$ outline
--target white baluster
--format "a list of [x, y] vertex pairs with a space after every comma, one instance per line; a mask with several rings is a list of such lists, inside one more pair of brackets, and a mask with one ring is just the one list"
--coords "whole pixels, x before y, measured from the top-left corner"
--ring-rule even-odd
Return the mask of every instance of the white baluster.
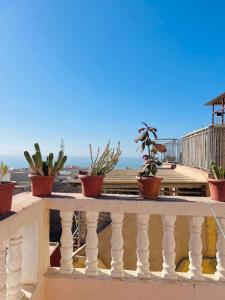
[[176, 219], [176, 216], [166, 215], [168, 216], [162, 216], [163, 228], [163, 239], [162, 243], [163, 251], [162, 249], [163, 260], [163, 264], [162, 277], [168, 279], [176, 279], [175, 266], [175, 246], [174, 231], [174, 227]]
[[73, 251], [73, 238], [71, 229], [72, 227], [73, 212], [71, 211], [61, 211], [60, 213], [62, 228], [62, 233], [60, 243], [61, 241], [61, 245], [60, 249], [61, 253], [60, 268], [60, 272], [64, 274], [69, 274], [73, 272], [73, 257], [72, 259]]
[[111, 276], [117, 278], [121, 278], [124, 276], [123, 263], [123, 252], [124, 254], [123, 247], [123, 237], [122, 233], [123, 219], [123, 213], [111, 213], [112, 223], [112, 228], [111, 249], [111, 254], [112, 258], [111, 265]]
[[137, 214], [137, 265], [137, 270], [136, 268], [137, 277], [142, 278], [150, 278], [149, 261], [149, 240], [148, 233], [149, 215]]
[[8, 274], [7, 279], [8, 289], [8, 293], [7, 300], [17, 300], [22, 299], [24, 295], [21, 289], [21, 285], [22, 267], [21, 269], [22, 263], [22, 250], [21, 252], [22, 241], [23, 237], [21, 232], [18, 232], [14, 237], [10, 238], [9, 243], [8, 255], [7, 268]]
[[1, 242], [0, 251], [0, 298], [1, 300], [5, 300], [6, 298], [6, 281], [7, 277], [6, 268], [6, 246], [2, 243]]
[[202, 280], [203, 279], [202, 274], [202, 265], [201, 267], [202, 261], [202, 243], [201, 236], [202, 224], [205, 218], [201, 217], [190, 217], [189, 220], [190, 235], [189, 244], [189, 260], [190, 262], [188, 275], [190, 279], [198, 280]]
[[93, 212], [90, 211], [86, 212], [87, 229], [86, 246], [86, 266], [85, 273], [89, 276], [97, 276], [99, 272], [98, 267], [98, 243], [97, 228], [98, 212]]
[[[218, 236], [217, 241], [217, 251], [216, 256], [217, 260], [217, 264], [216, 268], [217, 270], [215, 274], [215, 279], [225, 281], [225, 240], [223, 235], [219, 227], [217, 225], [217, 232]], [[225, 233], [225, 219], [219, 218], [219, 221], [222, 229]]]

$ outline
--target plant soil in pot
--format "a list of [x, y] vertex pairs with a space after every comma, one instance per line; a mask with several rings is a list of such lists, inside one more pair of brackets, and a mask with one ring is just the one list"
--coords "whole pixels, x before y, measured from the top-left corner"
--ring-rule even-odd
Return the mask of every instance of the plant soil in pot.
[[148, 126], [147, 124], [143, 122], [145, 127], [138, 129], [139, 135], [135, 140], [136, 143], [140, 142], [141, 144], [140, 148], [142, 153], [146, 148], [148, 153], [143, 155], [144, 162], [143, 166], [139, 170], [137, 178], [140, 196], [145, 199], [157, 199], [160, 193], [160, 189], [161, 183], [162, 178], [154, 176], [157, 174], [158, 168], [162, 164], [159, 160], [156, 155], [159, 152], [166, 152], [166, 147], [162, 144], [157, 143], [157, 129], [153, 127]]
[[12, 202], [12, 198], [13, 192], [15, 185], [15, 183], [11, 182], [1, 182], [0, 185], [0, 215], [3, 215], [7, 213], [11, 210]]
[[101, 195], [102, 188], [104, 176], [100, 176], [84, 175], [79, 175], [80, 181], [81, 179], [82, 192], [84, 196], [89, 197], [97, 197]]
[[137, 177], [138, 184], [140, 196], [146, 199], [157, 199], [160, 193], [161, 182], [162, 178], [158, 177]]
[[210, 177], [214, 177], [208, 179], [210, 192], [211, 196], [211, 199], [214, 200], [218, 201], [225, 202], [225, 168], [224, 168], [221, 166], [216, 165], [215, 163], [211, 163], [210, 172]]
[[89, 145], [91, 160], [91, 164], [89, 168], [89, 172], [88, 173], [83, 175], [79, 175], [79, 177], [81, 181], [82, 192], [84, 196], [89, 197], [97, 197], [101, 195], [101, 193], [103, 182], [104, 176], [113, 169], [118, 162], [121, 154], [120, 146], [119, 142], [116, 148], [111, 148], [110, 146], [110, 142], [106, 145], [105, 149], [101, 155], [98, 153], [100, 153], [100, 149], [98, 148], [97, 154], [95, 158], [93, 156], [92, 147], [93, 146]]
[[31, 186], [33, 196], [45, 197], [50, 195], [52, 191], [55, 178], [56, 174], [62, 169], [68, 157], [64, 155], [63, 151], [60, 151], [58, 155], [57, 160], [53, 163], [54, 156], [51, 152], [47, 157], [46, 161], [43, 162], [40, 148], [37, 142], [34, 146], [36, 153], [31, 157], [28, 151], [24, 151], [24, 155], [31, 168], [31, 172], [30, 176], [32, 187]]
[[32, 185], [31, 186], [32, 194], [33, 196], [44, 197], [51, 195], [55, 178], [55, 176], [35, 176], [35, 175], [30, 177]]

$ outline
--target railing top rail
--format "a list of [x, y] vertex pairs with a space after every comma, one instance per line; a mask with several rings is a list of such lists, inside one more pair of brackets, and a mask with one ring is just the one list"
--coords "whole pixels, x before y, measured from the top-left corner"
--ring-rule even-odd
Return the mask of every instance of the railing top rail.
[[209, 203], [214, 210], [217, 216], [225, 218], [225, 204], [220, 202], [213, 201], [206, 197], [197, 197], [175, 196], [177, 197], [169, 196], [162, 196], [156, 201], [145, 201], [137, 196], [125, 195], [113, 195], [111, 194], [103, 195], [99, 198], [86, 198], [80, 194], [55, 194], [50, 197], [45, 199], [47, 208], [66, 211], [72, 210], [76, 211], [87, 211], [110, 212], [120, 212], [127, 213], [148, 214], [172, 215], [195, 216], [212, 216], [212, 213], [209, 208]]
[[45, 198], [40, 198], [34, 197], [29, 193], [23, 193], [14, 197], [13, 206], [16, 213], [1, 221], [0, 222], [0, 235], [2, 239], [13, 234], [16, 228], [20, 228], [38, 219], [43, 212], [43, 208], [65, 211], [87, 211], [110, 212], [117, 212], [141, 214], [177, 215], [192, 216], [212, 216], [212, 211], [209, 209], [212, 208], [217, 217], [225, 218], [225, 203], [213, 201], [206, 197], [167, 196], [163, 196], [154, 201], [143, 201], [139, 196], [110, 194], [104, 195], [98, 198], [85, 198], [82, 194], [74, 193], [69, 194], [61, 193], [54, 193], [51, 197]]
[[186, 138], [190, 136], [196, 135], [197, 134], [208, 130], [209, 128], [209, 126], [199, 129], [193, 131], [181, 137], [180, 140]]

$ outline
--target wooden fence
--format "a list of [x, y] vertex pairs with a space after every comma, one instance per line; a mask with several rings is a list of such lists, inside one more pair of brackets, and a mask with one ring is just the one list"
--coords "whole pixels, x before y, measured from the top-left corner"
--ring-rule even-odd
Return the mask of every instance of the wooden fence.
[[166, 144], [168, 151], [164, 155], [163, 160], [170, 160], [172, 157], [172, 161], [185, 165], [204, 169], [208, 169], [212, 161], [216, 162], [216, 163], [225, 167], [225, 125], [211, 125], [211, 126], [195, 131], [177, 140], [174, 140]]

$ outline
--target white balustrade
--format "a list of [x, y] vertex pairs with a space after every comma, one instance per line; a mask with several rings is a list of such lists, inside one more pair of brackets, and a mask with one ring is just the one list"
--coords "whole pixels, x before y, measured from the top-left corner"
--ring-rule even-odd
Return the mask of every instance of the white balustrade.
[[[176, 279], [177, 275], [175, 268], [175, 229], [176, 215], [187, 216], [189, 220], [189, 266], [188, 277], [192, 280], [200, 280], [204, 278], [201, 267], [202, 261], [202, 246], [201, 233], [204, 216], [212, 216], [208, 204], [201, 199], [197, 200], [188, 198], [183, 201], [172, 201], [165, 199], [169, 201], [137, 201], [135, 196], [103, 196], [99, 199], [83, 198], [79, 193], [76, 197], [70, 196], [61, 195], [39, 200], [30, 196], [31, 204], [19, 204], [20, 207], [25, 207], [22, 212], [18, 211], [17, 214], [5, 219], [0, 222], [0, 300], [17, 300], [22, 299], [24, 295], [21, 289], [21, 274], [23, 284], [37, 285], [45, 274], [49, 275], [48, 271], [49, 267], [49, 209], [57, 209], [61, 211], [62, 228], [61, 245], [61, 258], [60, 273], [69, 274], [73, 272], [73, 239], [71, 230], [74, 211], [86, 211], [87, 234], [86, 239], [86, 263], [85, 274], [89, 276], [95, 276], [99, 275], [98, 262], [98, 245], [97, 224], [99, 212], [104, 211], [111, 213], [112, 223], [111, 252], [111, 276], [117, 278], [123, 278], [125, 274], [124, 261], [123, 219], [125, 213], [136, 214], [137, 228], [136, 253], [137, 257], [136, 270], [136, 277], [146, 279], [151, 277], [151, 266], [149, 262], [149, 220], [152, 215], [161, 215], [163, 230], [162, 251], [163, 261], [161, 277], [165, 279]], [[217, 244], [217, 262], [215, 279], [225, 281], [225, 241], [222, 232], [217, 228], [218, 235]], [[212, 207], [219, 218], [221, 226], [225, 232], [225, 205], [217, 202], [211, 202]], [[54, 268], [54, 272], [50, 272], [52, 277], [56, 272]], [[35, 215], [39, 216], [34, 223]], [[29, 274], [29, 268], [33, 269]], [[31, 248], [35, 250], [30, 252]], [[35, 235], [35, 239], [31, 237]], [[24, 260], [22, 256], [23, 251]]]
[[23, 236], [21, 231], [20, 231], [15, 235], [9, 239], [8, 251], [7, 272], [8, 270], [7, 279], [7, 286], [8, 286], [7, 290], [8, 294], [7, 296], [7, 300], [17, 300], [22, 299], [24, 295], [21, 289], [21, 285], [22, 267], [21, 269], [22, 263], [22, 253], [21, 249]]
[[1, 243], [0, 248], [0, 298], [1, 300], [5, 300], [6, 298], [6, 282], [7, 278], [6, 267], [6, 247], [4, 243]]
[[169, 216], [162, 216], [163, 228], [163, 239], [162, 243], [163, 251], [162, 249], [163, 260], [163, 264], [162, 277], [168, 279], [174, 279], [177, 277], [175, 271], [175, 246], [174, 231], [174, 227], [176, 219], [176, 216], [171, 216], [167, 215]]
[[222, 232], [221, 231], [222, 228], [223, 232], [225, 232], [225, 219], [220, 218], [219, 221], [221, 227], [221, 230], [217, 225], [217, 232], [218, 236], [217, 241], [217, 254], [216, 252], [217, 263], [215, 277], [218, 281], [219, 280], [225, 281], [225, 237], [224, 237]]
[[201, 267], [202, 261], [202, 243], [201, 236], [202, 224], [205, 218], [201, 217], [190, 217], [189, 220], [189, 229], [190, 233], [189, 244], [189, 259], [190, 263], [189, 264], [189, 268], [188, 277], [191, 279], [197, 280], [201, 280], [203, 279], [202, 274], [202, 265]]
[[137, 214], [137, 267], [136, 271], [137, 277], [142, 278], [150, 278], [149, 261], [149, 238], [148, 233], [149, 215]]
[[73, 252], [73, 238], [71, 228], [72, 228], [73, 212], [71, 211], [61, 211], [60, 214], [61, 218], [62, 230], [61, 241], [60, 239], [61, 245], [60, 249], [61, 253], [60, 268], [60, 273], [67, 274], [69, 274], [73, 272], [73, 260], [72, 256]]
[[123, 253], [124, 255], [123, 246], [123, 237], [122, 233], [123, 219], [123, 213], [111, 213], [112, 224], [112, 228], [111, 249], [111, 254], [112, 258], [111, 265], [111, 276], [117, 278], [121, 278], [124, 276], [123, 263]]
[[98, 245], [97, 226], [97, 222], [99, 213], [94, 211], [89, 211], [87, 212], [86, 213], [87, 231], [86, 242], [86, 265], [85, 274], [89, 276], [97, 276], [99, 272], [98, 267]]

